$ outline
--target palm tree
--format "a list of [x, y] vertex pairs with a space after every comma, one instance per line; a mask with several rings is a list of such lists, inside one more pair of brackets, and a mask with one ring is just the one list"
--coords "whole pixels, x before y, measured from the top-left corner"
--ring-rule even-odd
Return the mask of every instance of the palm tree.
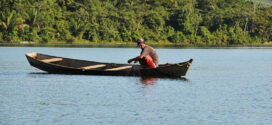
[[23, 30], [25, 27], [29, 27], [29, 25], [25, 24], [25, 20], [17, 15], [16, 14], [14, 10], [10, 12], [7, 12], [9, 11], [3, 12], [0, 14], [0, 29], [3, 34], [3, 39], [7, 41], [13, 41], [16, 36], [16, 32], [19, 30]]

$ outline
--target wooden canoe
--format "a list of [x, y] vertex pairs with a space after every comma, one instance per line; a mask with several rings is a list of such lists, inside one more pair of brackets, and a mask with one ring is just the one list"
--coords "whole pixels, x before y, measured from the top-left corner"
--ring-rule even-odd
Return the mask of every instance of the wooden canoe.
[[42, 54], [34, 52], [32, 53], [27, 53], [25, 54], [31, 66], [35, 67], [41, 70], [45, 71], [49, 73], [60, 74], [76, 74], [95, 75], [99, 75], [122, 76], [131, 76], [164, 77], [178, 77], [185, 76], [193, 61], [193, 58], [188, 61], [179, 63], [171, 64], [159, 65], [159, 67], [153, 69], [149, 68], [145, 68], [140, 65], [127, 64], [107, 63], [98, 62], [92, 61], [80, 60], [60, 57], [43, 54]]

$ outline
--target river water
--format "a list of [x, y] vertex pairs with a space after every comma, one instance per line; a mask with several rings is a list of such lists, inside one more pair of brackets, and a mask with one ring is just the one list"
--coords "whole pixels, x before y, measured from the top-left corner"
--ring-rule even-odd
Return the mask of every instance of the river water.
[[0, 47], [0, 125], [161, 125], [189, 125], [204, 125], [227, 124], [231, 125], [235, 124], [244, 125], [270, 125], [272, 122], [272, 48], [244, 48], [212, 49], [156, 49], [159, 55], [160, 63], [173, 62], [182, 62], [194, 58], [193, 64], [184, 79], [169, 79], [165, 78], [147, 79], [137, 77], [103, 76], [73, 75], [69, 75], [47, 74], [29, 65], [24, 55], [26, 52], [36, 52], [53, 55], [78, 59], [99, 61], [104, 62], [126, 63], [129, 58], [137, 56], [141, 51], [136, 48], [66, 48], [12, 47]]

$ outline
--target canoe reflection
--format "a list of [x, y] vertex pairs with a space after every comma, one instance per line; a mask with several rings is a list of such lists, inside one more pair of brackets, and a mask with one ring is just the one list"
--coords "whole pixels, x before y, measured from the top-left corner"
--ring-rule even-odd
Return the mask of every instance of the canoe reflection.
[[145, 85], [152, 85], [157, 84], [155, 83], [159, 80], [157, 79], [167, 79], [174, 80], [178, 80], [186, 82], [190, 82], [190, 80], [184, 77], [180, 77], [170, 78], [165, 78], [151, 77], [141, 77], [141, 83]]
[[156, 83], [157, 79], [158, 78], [148, 77], [141, 77], [141, 83], [145, 85], [154, 85]]

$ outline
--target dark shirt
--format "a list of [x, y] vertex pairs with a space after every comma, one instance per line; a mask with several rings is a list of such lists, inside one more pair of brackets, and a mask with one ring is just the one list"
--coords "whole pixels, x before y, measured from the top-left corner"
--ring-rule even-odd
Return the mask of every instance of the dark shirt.
[[153, 60], [154, 63], [157, 67], [159, 62], [158, 60], [158, 56], [155, 50], [151, 47], [147, 45], [143, 48], [142, 47], [141, 56], [145, 57], [149, 55], [150, 55]]

